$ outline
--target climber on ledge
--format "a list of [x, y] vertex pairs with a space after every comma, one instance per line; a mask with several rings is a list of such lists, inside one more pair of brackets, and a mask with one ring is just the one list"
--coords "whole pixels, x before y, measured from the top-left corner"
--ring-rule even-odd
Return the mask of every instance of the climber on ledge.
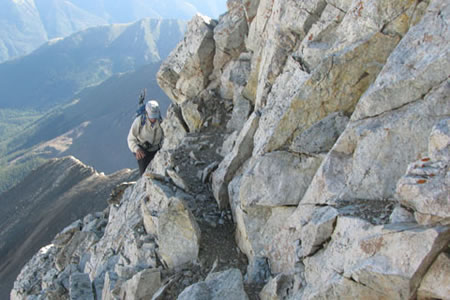
[[164, 135], [161, 126], [162, 119], [161, 116], [158, 102], [154, 100], [149, 100], [145, 106], [145, 112], [136, 117], [130, 129], [127, 140], [129, 149], [130, 149], [136, 157], [138, 164], [141, 177], [146, 168], [162, 145]]

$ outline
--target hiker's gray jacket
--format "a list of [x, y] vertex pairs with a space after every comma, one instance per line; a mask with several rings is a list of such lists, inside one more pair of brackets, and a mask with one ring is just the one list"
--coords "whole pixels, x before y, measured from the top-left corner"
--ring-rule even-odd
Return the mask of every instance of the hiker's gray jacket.
[[[160, 121], [156, 121], [152, 128], [151, 123], [147, 118], [145, 125], [141, 127], [141, 120], [138, 116], [134, 121], [130, 129], [127, 140], [129, 149], [134, 153], [136, 153], [140, 146], [146, 150], [151, 152], [157, 150], [161, 147], [163, 139], [163, 131], [160, 125]], [[146, 149], [145, 144], [147, 141], [150, 147]], [[139, 131], [139, 126], [141, 128]]]

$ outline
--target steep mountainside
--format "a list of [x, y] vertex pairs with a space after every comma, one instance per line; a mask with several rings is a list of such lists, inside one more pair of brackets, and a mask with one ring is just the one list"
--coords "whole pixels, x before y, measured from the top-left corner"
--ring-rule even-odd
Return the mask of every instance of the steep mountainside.
[[[64, 230], [46, 247], [40, 250], [21, 271], [10, 294], [13, 300], [36, 296], [69, 299], [283, 299], [361, 299], [368, 300], [403, 299], [446, 299], [450, 293], [450, 201], [449, 197], [450, 153], [450, 7], [448, 1], [319, 0], [311, 1], [275, 0], [228, 0], [229, 12], [217, 21], [197, 15], [189, 24], [185, 37], [162, 65], [157, 78], [159, 84], [172, 100], [164, 124], [165, 142], [145, 174], [110, 205], [107, 226], [100, 232], [91, 230], [88, 222]], [[93, 240], [82, 231], [101, 235], [100, 240]]]
[[142, 18], [175, 19], [187, 20], [198, 12], [217, 18], [226, 9], [224, 0], [216, 1], [209, 1], [197, 0], [189, 1], [173, 0], [167, 1], [129, 0], [112, 1], [94, 0], [90, 1], [84, 0], [69, 1], [57, 0], [0, 0], [0, 62], [30, 53], [38, 47], [50, 39], [64, 37], [79, 31], [92, 27], [109, 24], [134, 22]]
[[29, 55], [16, 60], [0, 64], [0, 108], [33, 108], [44, 110], [59, 104], [71, 100], [74, 94], [89, 86], [98, 84], [117, 73], [132, 71], [146, 64], [158, 62], [166, 57], [182, 37], [185, 26], [184, 21], [144, 19], [136, 23], [124, 25], [111, 25], [92, 28], [75, 34], [66, 38], [50, 42], [40, 48]]
[[6, 300], [15, 278], [24, 264], [38, 250], [52, 240], [55, 234], [74, 221], [87, 215], [92, 212], [102, 211], [107, 205], [106, 201], [113, 187], [122, 182], [132, 180], [137, 174], [129, 170], [123, 170], [108, 176], [101, 174], [72, 157], [51, 160], [33, 172], [14, 188], [3, 194], [0, 200], [1, 209], [0, 254], [1, 259], [0, 272], [0, 297]]

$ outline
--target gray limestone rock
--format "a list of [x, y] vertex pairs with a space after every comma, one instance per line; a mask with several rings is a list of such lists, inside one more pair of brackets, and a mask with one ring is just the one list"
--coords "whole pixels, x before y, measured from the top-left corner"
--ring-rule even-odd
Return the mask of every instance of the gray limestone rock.
[[69, 290], [70, 300], [94, 300], [94, 292], [92, 288], [92, 284], [90, 280], [89, 275], [84, 273], [78, 273], [76, 274], [72, 274], [70, 277], [70, 288]]
[[383, 70], [378, 77], [376, 81], [370, 88], [358, 104], [351, 120], [359, 120], [377, 116], [401, 108], [408, 104], [421, 101], [431, 90], [448, 79], [450, 64], [450, 28], [444, 21], [450, 17], [450, 8], [445, 1], [432, 1], [421, 23], [410, 29], [396, 49], [391, 54]]
[[225, 137], [222, 147], [217, 150], [220, 150], [218, 154], [219, 154], [223, 157], [227, 156], [232, 150], [238, 137], [239, 133], [238, 131], [233, 131], [231, 134]]
[[214, 39], [216, 46], [216, 52], [214, 58], [214, 70], [220, 70], [228, 62], [232, 59], [237, 59], [242, 51], [245, 49], [245, 38], [248, 32], [248, 27], [244, 9], [240, 3], [240, 1], [235, 1], [238, 5], [228, 5], [229, 10], [225, 15], [221, 17], [217, 25], [214, 29]]
[[230, 130], [240, 131], [243, 127], [249, 116], [252, 110], [252, 107], [250, 102], [240, 95], [236, 95], [233, 102], [234, 102], [232, 116], [230, 120], [227, 125], [227, 129]]
[[377, 33], [366, 41], [355, 44], [332, 56], [323, 59], [319, 66], [310, 74], [303, 71], [301, 65], [291, 60], [284, 73], [278, 77], [272, 90], [268, 97], [267, 105], [263, 112], [259, 128], [255, 136], [255, 145], [254, 154], [260, 154], [273, 151], [291, 142], [291, 137], [299, 135], [318, 121], [335, 112], [352, 113], [361, 96], [375, 79], [389, 55], [398, 43], [399, 38]]
[[181, 192], [175, 192], [168, 186], [161, 182], [149, 180], [147, 184], [147, 197], [142, 199], [141, 208], [141, 212], [146, 233], [156, 236], [158, 247], [158, 253], [169, 267], [175, 267], [194, 260], [198, 257], [200, 237], [201, 232], [196, 221], [184, 200], [189, 196]]
[[[251, 70], [257, 73], [258, 82], [255, 95], [255, 106], [259, 109], [265, 106], [267, 102], [267, 97], [277, 77], [282, 72], [290, 52], [296, 48], [297, 43], [301, 41], [309, 30], [311, 26], [319, 17], [326, 6], [326, 2], [321, 0], [315, 1], [298, 1], [290, 0], [268, 1], [262, 0], [260, 6], [263, 9], [259, 9], [254, 23], [256, 27], [262, 27], [249, 32], [249, 40], [255, 40], [254, 44], [247, 43], [247, 47], [252, 50], [259, 56], [259, 60], [256, 64], [260, 66]], [[260, 37], [255, 37], [255, 35], [260, 35]], [[267, 12], [264, 7], [268, 8]]]
[[179, 43], [169, 56], [162, 64], [157, 76], [157, 81], [160, 86], [173, 101], [179, 104], [200, 94], [205, 88], [209, 82], [208, 78], [213, 69], [213, 62], [215, 51], [215, 43], [213, 38], [216, 22], [205, 16], [196, 15], [188, 24], [184, 40]]
[[175, 170], [171, 169], [167, 169], [167, 173], [174, 183], [174, 184], [186, 192], [190, 190], [189, 186], [179, 175]]
[[106, 272], [105, 277], [104, 284], [102, 292], [102, 300], [114, 300], [115, 296], [116, 296], [113, 292], [115, 289], [116, 285], [118, 282], [118, 276], [116, 273], [112, 272]]
[[444, 82], [425, 96], [423, 100], [373, 118], [351, 122], [327, 156], [319, 169], [302, 201], [303, 204], [322, 203], [333, 203], [340, 199], [389, 199], [394, 197], [397, 182], [404, 174], [410, 162], [426, 155], [428, 144], [429, 135], [433, 126], [445, 115], [449, 115], [448, 97], [450, 90], [450, 83]]
[[272, 207], [288, 205], [297, 205], [303, 196], [321, 162], [321, 158], [302, 156], [281, 151], [276, 151], [254, 159], [250, 167], [245, 171], [241, 182], [240, 195], [240, 199], [241, 205], [245, 208], [252, 206], [265, 206]]
[[69, 264], [74, 262], [79, 263], [81, 257], [84, 252], [88, 251], [91, 246], [98, 242], [99, 238], [95, 233], [91, 232], [85, 232], [79, 231], [74, 234], [72, 238], [58, 253], [55, 259], [55, 265], [58, 270], [61, 271]]
[[232, 152], [228, 154], [220, 164], [217, 170], [213, 173], [212, 180], [212, 187], [215, 198], [220, 208], [224, 208], [229, 206], [228, 185], [239, 168], [251, 155], [253, 148], [253, 136], [258, 126], [259, 120], [259, 116], [255, 113], [253, 113], [244, 126], [237, 139]]
[[402, 37], [414, 23], [411, 21], [419, 10], [415, 1], [403, 1], [387, 2], [375, 0], [362, 1], [342, 0], [337, 1], [327, 1], [328, 4], [320, 16], [320, 20], [316, 21], [303, 40], [299, 50], [295, 55], [301, 58], [304, 64], [311, 70], [318, 66], [323, 59], [336, 54], [351, 46], [370, 39], [371, 36], [379, 32], [393, 36], [398, 36]]
[[439, 121], [433, 128], [430, 135], [428, 148], [428, 152], [431, 158], [436, 161], [441, 160], [446, 161], [450, 161], [450, 118], [446, 118]]
[[211, 177], [211, 173], [215, 171], [219, 165], [219, 162], [213, 162], [205, 168], [202, 172], [201, 177], [202, 183], [207, 183]]
[[335, 225], [336, 220], [339, 214], [335, 208], [331, 207], [324, 207], [316, 210], [313, 214], [309, 223], [302, 228], [301, 239], [302, 252], [302, 256], [308, 256], [312, 254], [319, 249], [320, 246], [330, 238], [333, 232]]
[[62, 247], [70, 241], [73, 236], [76, 232], [81, 231], [83, 224], [81, 220], [77, 220], [65, 228], [61, 232], [56, 235], [52, 242], [55, 246], [60, 247]]
[[424, 277], [422, 281], [418, 290], [418, 300], [424, 300], [432, 298], [437, 299], [445, 299], [449, 297], [450, 293], [450, 258], [448, 253], [442, 252], [437, 258], [431, 266]]
[[225, 66], [220, 79], [220, 94], [222, 98], [227, 99], [232, 99], [238, 96], [243, 89], [247, 83], [248, 79], [251, 69], [251, 54], [243, 52], [239, 57], [239, 59], [230, 62]]
[[107, 201], [109, 205], [116, 205], [120, 204], [121, 199], [124, 192], [128, 187], [136, 183], [134, 182], [123, 182], [116, 186], [112, 191], [110, 195], [110, 197]]
[[55, 256], [57, 252], [57, 248], [52, 244], [51, 244], [40, 249], [22, 269], [15, 282], [10, 294], [10, 300], [18, 300], [26, 298], [31, 295], [39, 293], [42, 280], [48, 272], [53, 273]]
[[242, 4], [245, 10], [247, 20], [248, 24], [252, 23], [252, 22], [255, 17], [256, 16], [260, 0], [242, 0]]
[[194, 260], [198, 258], [198, 256], [200, 245], [200, 237], [201, 233], [196, 221], [189, 209], [180, 201], [172, 201], [170, 205], [166, 211], [160, 213], [159, 218], [157, 235], [159, 248], [158, 253], [169, 267], [175, 267]]
[[414, 223], [415, 221], [414, 214], [402, 206], [401, 205], [397, 205], [394, 209], [392, 213], [389, 218], [390, 223]]
[[248, 297], [244, 290], [243, 280], [242, 275], [238, 269], [232, 269], [222, 272], [209, 274], [205, 281], [200, 282], [187, 288], [179, 295], [178, 300], [220, 300], [224, 299], [237, 300], [247, 300]]
[[289, 299], [289, 297], [293, 295], [294, 285], [295, 281], [293, 275], [280, 274], [273, 278], [267, 283], [259, 294], [261, 300], [280, 300]]
[[155, 293], [161, 286], [161, 275], [159, 270], [155, 269], [146, 269], [136, 274], [130, 279], [124, 282], [121, 286], [120, 299], [152, 299], [152, 297]]
[[247, 267], [247, 272], [245, 276], [245, 281], [248, 283], [257, 283], [262, 284], [266, 282], [271, 277], [270, 266], [269, 266], [267, 258], [258, 256], [256, 256], [250, 262], [248, 266]]
[[[267, 253], [277, 244], [276, 235], [285, 226], [285, 220], [292, 214], [295, 209], [294, 207], [251, 207], [244, 210], [241, 206], [237, 206], [234, 210], [233, 214], [236, 225], [235, 237], [238, 245], [242, 252], [247, 255], [248, 259], [252, 260], [257, 256], [268, 256]], [[278, 272], [278, 270], [274, 270], [274, 272]]]
[[164, 134], [164, 139], [162, 149], [165, 150], [175, 149], [181, 142], [188, 132], [188, 128], [183, 118], [180, 108], [176, 104], [172, 103], [169, 107], [166, 113], [166, 117], [162, 123], [161, 126], [163, 130]]
[[[357, 218], [349, 217], [338, 217], [337, 224], [328, 247], [317, 254], [304, 260], [306, 269], [305, 276], [310, 290], [316, 292], [328, 289], [337, 275], [350, 278], [361, 287], [363, 286], [372, 290], [377, 294], [384, 294], [385, 297], [393, 299], [410, 299], [420, 284], [421, 279], [439, 253], [447, 246], [450, 239], [450, 227], [440, 227], [430, 228], [418, 226], [414, 224], [394, 224], [386, 226], [374, 226]], [[352, 293], [341, 286], [336, 297], [343, 297]], [[336, 283], [333, 289], [335, 289], [344, 283]]]
[[396, 196], [401, 204], [411, 208], [416, 212], [416, 219], [419, 223], [424, 224], [447, 220], [450, 220], [450, 192], [449, 188], [450, 178], [450, 161], [433, 161], [428, 158], [424, 158], [409, 165], [406, 174], [397, 182]]
[[329, 115], [325, 118], [317, 122], [299, 135], [295, 137], [289, 150], [299, 153], [317, 153], [328, 152], [342, 133], [347, 125], [349, 120], [346, 116], [339, 112], [337, 112]]
[[195, 98], [190, 101], [186, 101], [181, 104], [181, 109], [183, 118], [189, 129], [189, 132], [195, 132], [199, 131], [202, 127], [205, 120], [204, 109], [201, 99]]

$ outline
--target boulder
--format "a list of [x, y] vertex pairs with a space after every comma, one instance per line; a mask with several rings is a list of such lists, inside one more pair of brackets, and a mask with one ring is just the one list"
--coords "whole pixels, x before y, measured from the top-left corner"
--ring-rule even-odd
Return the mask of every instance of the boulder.
[[425, 224], [447, 220], [450, 221], [450, 199], [449, 195], [450, 169], [450, 159], [446, 162], [442, 161], [433, 161], [428, 158], [424, 158], [409, 165], [406, 174], [397, 183], [396, 196], [400, 203], [414, 210], [416, 214], [416, 221], [422, 224]]
[[230, 120], [227, 125], [227, 129], [233, 131], [238, 131], [238, 132], [242, 129], [250, 114], [252, 110], [252, 107], [250, 102], [240, 95], [238, 93], [238, 95], [234, 97], [233, 105], [233, 109], [232, 116]]
[[179, 43], [169, 56], [162, 64], [157, 74], [157, 81], [159, 85], [170, 98], [175, 102], [179, 104], [198, 95], [205, 89], [209, 82], [208, 78], [214, 68], [213, 62], [215, 51], [215, 43], [213, 38], [216, 21], [204, 16], [197, 14], [188, 24], [186, 31], [184, 40]]
[[[244, 7], [241, 5], [240, 0], [233, 0], [228, 3], [229, 11], [221, 17], [218, 24], [214, 29], [214, 39], [216, 47], [216, 52], [214, 58], [214, 70], [221, 70], [223, 66], [233, 59], [237, 59], [242, 51], [245, 49], [245, 38], [248, 32], [248, 26], [245, 14]], [[230, 3], [230, 2], [234, 2], [235, 4]]]
[[[337, 275], [350, 279], [360, 287], [368, 288], [390, 299], [410, 299], [414, 294], [427, 270], [440, 252], [447, 247], [450, 240], [450, 227], [423, 227], [412, 224], [395, 224], [374, 226], [362, 220], [352, 217], [338, 217], [337, 223], [329, 244], [326, 249], [315, 255], [304, 260], [306, 269], [305, 277], [311, 290], [317, 291], [324, 290], [334, 280]], [[337, 288], [335, 283], [334, 290], [340, 290], [341, 294], [336, 294], [335, 297], [342, 298], [350, 297], [349, 292], [342, 286]]]
[[276, 300], [287, 299], [293, 295], [294, 286], [295, 284], [295, 280], [293, 275], [280, 274], [270, 280], [264, 287], [259, 294], [260, 300]]
[[146, 269], [136, 274], [130, 279], [124, 282], [121, 286], [120, 299], [133, 299], [137, 300], [142, 299], [151, 299], [155, 292], [160, 288], [161, 284], [161, 275], [159, 270], [155, 269]]
[[166, 113], [166, 117], [161, 124], [164, 134], [164, 140], [162, 148], [164, 150], [168, 150], [175, 149], [181, 142], [186, 135], [188, 133], [189, 129], [184, 120], [180, 109], [177, 105], [172, 103], [169, 107]]
[[94, 292], [92, 288], [92, 284], [90, 280], [89, 275], [84, 273], [78, 273], [76, 274], [72, 274], [70, 277], [70, 288], [69, 290], [70, 300], [94, 300]]
[[307, 153], [311, 154], [316, 153], [328, 152], [342, 133], [350, 119], [340, 112], [336, 112], [329, 115], [323, 119], [317, 122], [299, 135], [295, 137], [290, 147], [291, 151], [299, 153]]
[[225, 99], [232, 99], [240, 94], [244, 87], [246, 86], [251, 69], [251, 53], [242, 52], [238, 59], [230, 62], [225, 66], [220, 78], [220, 86], [219, 88], [220, 96]]
[[[95, 286], [97, 296], [102, 295], [103, 286], [106, 273], [110, 271], [114, 271], [115, 267], [118, 262], [120, 257], [118, 254], [125, 241], [132, 241], [134, 238], [133, 244], [126, 248], [127, 253], [132, 253], [135, 246], [137, 248], [138, 241], [145, 233], [143, 222], [140, 210], [141, 208], [141, 203], [146, 196], [146, 178], [144, 177], [139, 179], [133, 187], [125, 190], [122, 202], [120, 206], [111, 206], [109, 210], [109, 219], [102, 238], [92, 247], [88, 251], [85, 263], [83, 265], [83, 272], [88, 273]], [[135, 267], [130, 265], [127, 267]]]
[[333, 232], [335, 225], [336, 220], [339, 214], [335, 208], [331, 207], [323, 207], [316, 210], [313, 214], [309, 223], [302, 228], [301, 238], [302, 256], [308, 256], [312, 254], [320, 248], [324, 242], [325, 242], [330, 238]]
[[434, 262], [429, 269], [423, 279], [418, 290], [418, 295], [417, 299], [422, 300], [431, 299], [429, 298], [438, 299], [448, 299], [450, 292], [450, 258], [448, 253], [441, 253]]
[[181, 200], [177, 201], [173, 201], [168, 208], [167, 211], [161, 212], [159, 218], [157, 235], [159, 248], [158, 253], [169, 267], [175, 267], [194, 260], [198, 258], [198, 256], [200, 245], [200, 237], [201, 233], [193, 215]]
[[283, 228], [285, 220], [292, 214], [295, 208], [291, 207], [274, 207], [270, 208], [264, 207], [253, 207], [244, 210], [242, 207], [238, 206], [234, 211], [236, 227], [235, 236], [237, 244], [243, 253], [246, 254], [249, 260], [253, 260], [255, 256], [267, 256], [267, 252], [273, 247], [274, 242], [274, 236]]
[[310, 300], [319, 299], [353, 299], [376, 300], [382, 300], [391, 299], [382, 292], [374, 290], [336, 273], [334, 273], [320, 289], [308, 286], [294, 297], [294, 299]]
[[124, 238], [124, 243], [123, 247], [119, 250], [120, 257], [115, 267], [115, 271], [122, 277], [130, 278], [128, 276], [122, 274], [128, 274], [132, 270], [146, 268], [153, 268], [157, 266], [155, 249], [156, 247], [155, 241], [153, 240], [153, 236], [137, 235], [131, 235]]
[[219, 207], [222, 208], [229, 206], [228, 187], [229, 182], [231, 181], [236, 172], [240, 167], [251, 155], [253, 148], [253, 136], [258, 126], [259, 120], [259, 116], [255, 113], [253, 113], [245, 124], [237, 139], [232, 152], [228, 154], [220, 164], [217, 170], [213, 173], [212, 180], [212, 187], [214, 195]]
[[200, 238], [200, 230], [196, 221], [184, 200], [189, 196], [181, 192], [174, 192], [171, 188], [160, 182], [149, 180], [147, 186], [147, 198], [143, 199], [141, 206], [141, 212], [145, 229], [147, 233], [152, 234], [156, 236], [158, 247], [158, 253], [169, 267], [175, 267], [185, 263], [196, 259], [198, 255]]
[[264, 206], [271, 207], [293, 205], [297, 205], [303, 196], [321, 162], [321, 158], [302, 156], [281, 151], [276, 151], [253, 159], [251, 166], [245, 171], [241, 182], [240, 195], [240, 202], [243, 208], [255, 206]]
[[243, 280], [242, 275], [238, 269], [231, 269], [223, 272], [209, 274], [205, 280], [188, 287], [179, 295], [178, 300], [220, 300], [224, 299], [243, 300], [247, 300], [248, 297], [244, 290]]
[[165, 150], [161, 149], [162, 150], [158, 151], [150, 164], [147, 168], [147, 173], [144, 174], [146, 177], [148, 173], [150, 173], [157, 174], [162, 176], [166, 176], [167, 170], [176, 167], [175, 162], [175, 160], [173, 156], [174, 152], [174, 149], [169, 150]]
[[201, 129], [206, 118], [203, 112], [204, 111], [203, 102], [200, 98], [196, 98], [189, 101], [185, 101], [185, 102], [181, 104], [181, 110], [183, 118], [190, 132], [196, 132]]

